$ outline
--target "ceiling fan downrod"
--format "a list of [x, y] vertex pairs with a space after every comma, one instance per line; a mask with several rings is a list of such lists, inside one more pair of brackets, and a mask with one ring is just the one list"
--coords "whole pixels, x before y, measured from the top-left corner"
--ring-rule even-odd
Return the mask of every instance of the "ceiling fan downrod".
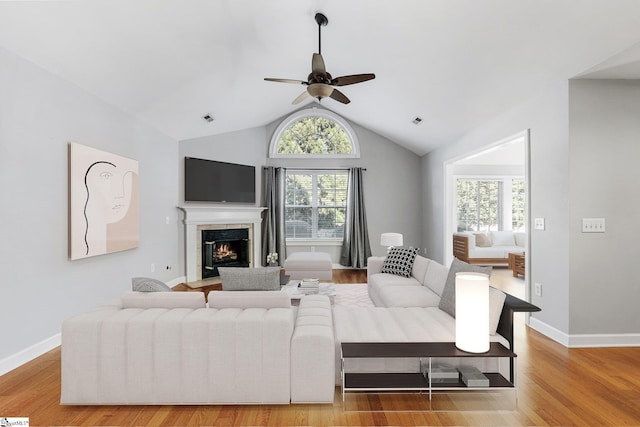
[[321, 28], [322, 26], [326, 26], [328, 23], [328, 18], [323, 14], [319, 12], [315, 14], [315, 21], [317, 22], [318, 26], [318, 46], [319, 44], [318, 54], [322, 55], [321, 54]]

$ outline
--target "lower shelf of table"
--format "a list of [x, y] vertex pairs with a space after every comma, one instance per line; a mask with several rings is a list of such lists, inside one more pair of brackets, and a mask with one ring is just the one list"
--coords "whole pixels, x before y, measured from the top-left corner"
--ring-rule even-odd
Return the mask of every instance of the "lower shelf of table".
[[514, 388], [514, 385], [505, 378], [500, 373], [483, 373], [489, 380], [489, 387], [469, 387], [460, 380], [452, 382], [440, 383], [432, 383], [430, 388], [427, 379], [420, 373], [344, 373], [344, 381], [343, 392], [360, 391], [433, 391], [455, 389], [482, 390], [500, 388]]

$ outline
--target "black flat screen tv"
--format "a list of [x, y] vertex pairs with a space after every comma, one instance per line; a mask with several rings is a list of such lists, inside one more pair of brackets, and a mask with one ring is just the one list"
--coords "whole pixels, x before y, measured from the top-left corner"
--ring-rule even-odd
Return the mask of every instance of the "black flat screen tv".
[[255, 166], [250, 166], [189, 157], [185, 157], [185, 201], [244, 203], [255, 203]]

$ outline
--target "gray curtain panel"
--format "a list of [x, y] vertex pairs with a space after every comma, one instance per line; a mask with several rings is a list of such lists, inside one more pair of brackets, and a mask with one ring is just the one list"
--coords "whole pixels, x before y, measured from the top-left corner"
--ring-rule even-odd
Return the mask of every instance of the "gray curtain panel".
[[367, 264], [367, 259], [371, 254], [365, 208], [363, 185], [363, 168], [351, 168], [349, 172], [348, 195], [344, 237], [340, 261], [341, 265], [357, 268], [365, 268]]
[[285, 214], [285, 190], [286, 168], [265, 167], [263, 170], [263, 206], [267, 206], [263, 216], [262, 227], [262, 259], [259, 265], [266, 265], [266, 256], [270, 253], [277, 252], [280, 266], [286, 258]]

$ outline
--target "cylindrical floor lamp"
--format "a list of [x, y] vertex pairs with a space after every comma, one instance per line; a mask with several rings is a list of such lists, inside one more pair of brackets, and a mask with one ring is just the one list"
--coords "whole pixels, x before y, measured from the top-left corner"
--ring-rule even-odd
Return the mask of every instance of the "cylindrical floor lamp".
[[458, 349], [472, 353], [481, 353], [489, 351], [489, 276], [481, 273], [473, 273], [461, 272], [456, 274], [455, 285], [455, 344]]

